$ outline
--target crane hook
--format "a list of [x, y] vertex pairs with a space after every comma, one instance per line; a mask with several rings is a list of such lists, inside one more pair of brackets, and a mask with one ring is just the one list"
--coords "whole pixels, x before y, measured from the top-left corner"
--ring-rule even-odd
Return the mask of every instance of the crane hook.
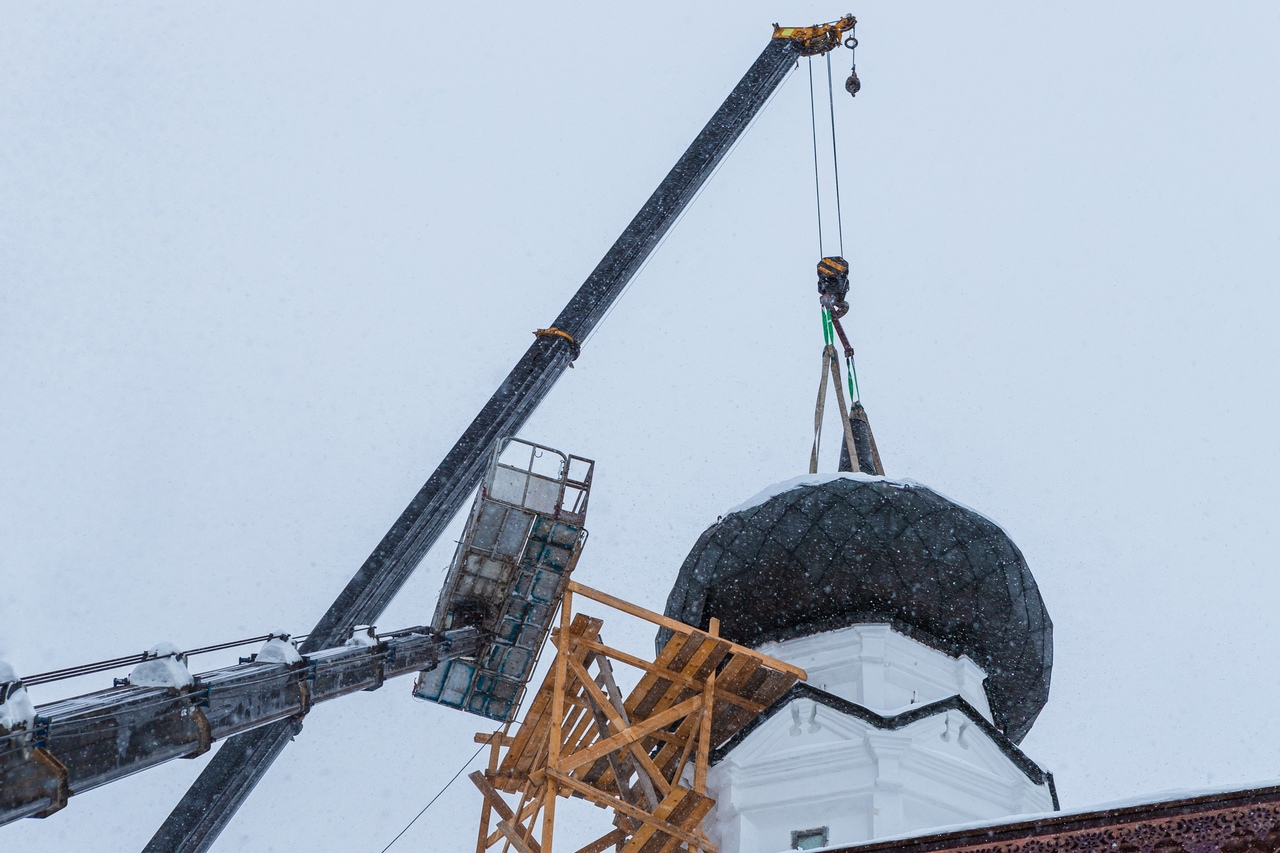
[[821, 259], [817, 265], [819, 294], [822, 307], [830, 312], [835, 320], [842, 317], [850, 310], [846, 297], [850, 288], [848, 273], [850, 264], [841, 256], [829, 256]]
[[861, 84], [856, 72], [856, 55], [854, 52], [859, 43], [856, 37], [851, 35], [844, 40], [844, 45], [851, 50], [851, 73], [846, 81], [845, 86], [851, 97], [855, 97], [860, 90]]

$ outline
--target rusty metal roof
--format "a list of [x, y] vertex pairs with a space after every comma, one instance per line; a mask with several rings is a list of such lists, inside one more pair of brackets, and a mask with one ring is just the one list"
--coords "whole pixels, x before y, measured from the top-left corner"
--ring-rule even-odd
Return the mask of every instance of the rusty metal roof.
[[1273, 786], [1069, 814], [1049, 815], [881, 841], [829, 848], [829, 853], [1048, 853], [1096, 853], [1100, 851], [1156, 851], [1160, 853], [1203, 853], [1208, 850], [1223, 853], [1273, 853], [1280, 849], [1280, 787]]

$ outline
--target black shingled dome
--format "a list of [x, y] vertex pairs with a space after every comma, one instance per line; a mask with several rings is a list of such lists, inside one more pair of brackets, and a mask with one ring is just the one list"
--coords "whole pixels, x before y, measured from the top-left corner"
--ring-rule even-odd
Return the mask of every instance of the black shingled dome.
[[1017, 743], [1023, 739], [1048, 698], [1052, 660], [1052, 625], [1035, 582], [1020, 551], [996, 523], [921, 486], [856, 475], [835, 475], [832, 479], [789, 489], [753, 507], [729, 514], [702, 534], [682, 566], [665, 608], [668, 616], [706, 629], [712, 616], [721, 619], [721, 636], [748, 646], [836, 629], [859, 623], [888, 623], [925, 644], [951, 655], [966, 654], [987, 672], [986, 690], [996, 725]]

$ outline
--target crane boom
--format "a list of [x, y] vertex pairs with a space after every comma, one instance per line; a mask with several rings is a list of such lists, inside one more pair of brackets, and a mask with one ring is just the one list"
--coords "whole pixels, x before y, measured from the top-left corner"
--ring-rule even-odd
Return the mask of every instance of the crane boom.
[[[482, 631], [468, 627], [442, 633], [422, 625], [307, 655], [256, 655], [243, 663], [196, 675], [185, 688], [173, 683], [119, 684], [112, 688], [36, 706], [34, 727], [0, 736], [0, 825], [28, 816], [45, 816], [64, 806], [68, 798], [177, 758], [195, 757], [207, 751], [213, 741], [248, 733], [276, 721], [298, 719], [317, 703], [381, 686], [386, 679], [427, 669], [458, 658], [472, 656], [482, 645]], [[267, 645], [285, 649], [283, 641], [274, 640]]]
[[[786, 75], [802, 51], [801, 41], [776, 34], [549, 328], [539, 335], [311, 632], [301, 651], [305, 654], [334, 644], [355, 625], [374, 623], [481, 480], [489, 450], [501, 436], [516, 435], [576, 355], [580, 344], [592, 331]], [[148, 853], [199, 853], [208, 849], [279, 753], [301, 726], [297, 719], [285, 719], [232, 738], [224, 744], [144, 849]]]

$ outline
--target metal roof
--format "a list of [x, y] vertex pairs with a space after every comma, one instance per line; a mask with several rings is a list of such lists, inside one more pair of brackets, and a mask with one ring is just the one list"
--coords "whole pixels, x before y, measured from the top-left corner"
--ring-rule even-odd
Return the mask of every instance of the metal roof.
[[1020, 551], [997, 524], [921, 485], [880, 479], [839, 477], [820, 483], [800, 485], [726, 516], [703, 533], [682, 565], [666, 606], [667, 616], [706, 628], [711, 617], [720, 618], [722, 637], [749, 646], [865, 623], [886, 623], [945, 654], [967, 655], [987, 672], [986, 689], [996, 726], [1015, 742], [1021, 742], [1047, 700], [1052, 666], [1052, 625], [1036, 584]]

